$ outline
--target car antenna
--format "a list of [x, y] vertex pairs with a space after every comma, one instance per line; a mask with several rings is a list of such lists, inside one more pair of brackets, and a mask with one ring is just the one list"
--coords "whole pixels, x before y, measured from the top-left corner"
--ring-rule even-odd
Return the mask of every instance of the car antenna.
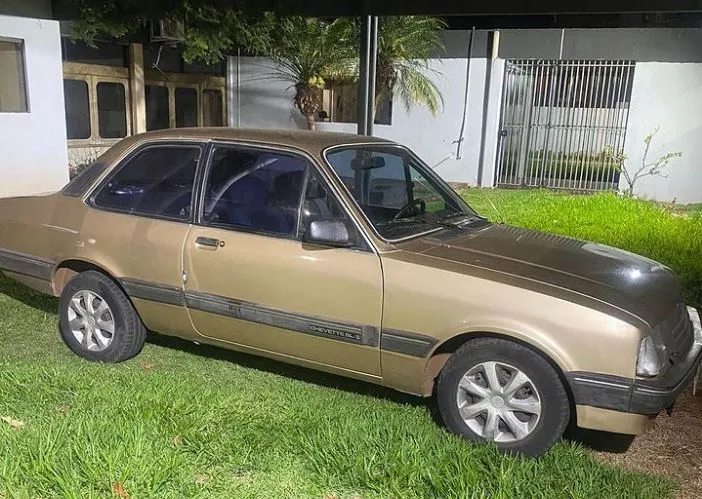
[[490, 205], [496, 214], [498, 219], [498, 224], [505, 224], [506, 222], [501, 212], [489, 197], [484, 192], [482, 187], [479, 187], [477, 182], [475, 183], [476, 187], [474, 189], [479, 191], [483, 197], [486, 202]]
[[[466, 170], [476, 186], [475, 189], [479, 191], [483, 197], [486, 202], [490, 205], [496, 214], [498, 218], [498, 223], [501, 224], [507, 223], [503, 216], [501, 212], [489, 197], [487, 197], [482, 187], [480, 187], [476, 177], [466, 166]], [[447, 156], [437, 163], [430, 167], [432, 170], [436, 170], [438, 166], [448, 160], [456, 157], [456, 154], [452, 152]]]

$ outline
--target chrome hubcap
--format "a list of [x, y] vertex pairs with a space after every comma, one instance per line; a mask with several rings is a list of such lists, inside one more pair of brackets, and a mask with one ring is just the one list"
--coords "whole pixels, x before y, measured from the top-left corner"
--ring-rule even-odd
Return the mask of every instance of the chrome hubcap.
[[67, 312], [69, 323], [72, 333], [76, 339], [86, 350], [99, 352], [109, 347], [113, 340], [115, 331], [115, 323], [114, 316], [106, 301], [99, 295], [91, 291], [81, 290], [72, 297], [69, 303]]
[[508, 364], [497, 362], [484, 362], [473, 367], [461, 378], [457, 390], [457, 403], [459, 412], [466, 425], [479, 436], [487, 440], [506, 443], [522, 440], [532, 432], [540, 420], [541, 412], [541, 398], [530, 378], [520, 370]]

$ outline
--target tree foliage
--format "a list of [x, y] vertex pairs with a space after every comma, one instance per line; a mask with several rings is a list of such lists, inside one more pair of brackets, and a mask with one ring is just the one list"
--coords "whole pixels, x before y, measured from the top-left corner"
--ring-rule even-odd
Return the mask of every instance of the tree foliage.
[[[217, 62], [238, 47], [248, 53], [272, 57], [277, 63], [272, 76], [290, 82], [295, 89], [294, 104], [307, 119], [310, 128], [314, 128], [314, 117], [321, 105], [321, 93], [328, 80], [356, 81], [358, 77], [358, 49], [360, 37], [358, 22], [350, 18], [330, 19], [295, 17], [279, 17], [272, 13], [261, 13], [254, 0], [115, 0], [59, 0], [63, 9], [73, 13], [72, 35], [92, 46], [103, 37], [126, 38], [144, 31], [149, 21], [162, 20], [180, 24], [182, 28], [182, 56], [187, 63], [197, 60], [207, 63]], [[408, 110], [415, 105], [425, 106], [434, 116], [442, 110], [443, 102], [440, 92], [430, 76], [437, 73], [429, 67], [428, 59], [441, 48], [442, 21], [436, 18], [417, 16], [380, 17], [376, 77], [376, 104], [394, 96], [398, 97]]]
[[347, 19], [324, 20], [315, 18], [287, 17], [278, 20], [271, 36], [271, 45], [266, 54], [274, 59], [277, 64], [273, 76], [290, 83], [295, 87], [294, 104], [306, 119], [310, 129], [315, 129], [315, 117], [321, 106], [321, 93], [326, 84], [326, 79], [337, 78], [346, 78], [353, 74], [353, 60], [355, 53], [355, 45], [356, 35], [353, 22]]
[[430, 57], [443, 49], [441, 35], [444, 25], [440, 19], [420, 16], [392, 16], [379, 18], [378, 56], [376, 82], [376, 104], [396, 94], [403, 102], [408, 111], [415, 103], [424, 106], [435, 116], [443, 109], [443, 99], [435, 83], [430, 79], [429, 75], [438, 73], [429, 67], [428, 61]]
[[92, 47], [103, 37], [124, 38], [136, 34], [145, 29], [149, 21], [160, 20], [183, 23], [183, 57], [188, 63], [197, 60], [207, 63], [213, 63], [219, 61], [235, 48], [239, 47], [251, 52], [265, 52], [270, 46], [270, 36], [276, 19], [272, 14], [238, 9], [230, 2], [190, 0], [161, 1], [127, 0], [108, 1], [102, 0], [63, 0], [61, 9], [72, 14], [71, 35]]
[[[329, 80], [340, 81], [357, 81], [359, 69], [357, 56], [360, 36], [357, 22], [347, 19], [325, 20], [321, 19], [295, 17], [279, 19], [269, 54], [278, 62], [278, 77], [292, 82], [296, 89], [294, 100], [296, 107], [307, 117], [309, 128], [314, 128], [314, 117], [321, 104], [321, 91]], [[444, 47], [441, 42], [442, 21], [435, 18], [416, 16], [401, 16], [379, 18], [378, 53], [376, 72], [376, 110], [382, 101], [395, 96], [399, 97], [408, 110], [415, 105], [425, 106], [432, 114], [437, 115], [443, 108], [443, 100], [440, 92], [429, 76], [438, 73], [429, 67], [428, 59]]]

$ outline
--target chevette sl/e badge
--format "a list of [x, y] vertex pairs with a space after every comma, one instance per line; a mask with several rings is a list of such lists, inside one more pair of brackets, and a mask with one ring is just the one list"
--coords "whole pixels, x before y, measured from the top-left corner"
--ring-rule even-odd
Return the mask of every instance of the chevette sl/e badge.
[[316, 333], [343, 338], [351, 340], [358, 342], [362, 342], [362, 337], [360, 333], [356, 333], [334, 329], [329, 327], [312, 324], [309, 326], [310, 330]]

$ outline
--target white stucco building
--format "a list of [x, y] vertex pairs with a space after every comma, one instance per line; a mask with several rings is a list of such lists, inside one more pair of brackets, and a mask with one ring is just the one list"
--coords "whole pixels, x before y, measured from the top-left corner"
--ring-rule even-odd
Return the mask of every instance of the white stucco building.
[[66, 183], [68, 179], [66, 129], [64, 106], [59, 25], [56, 21], [0, 16], [0, 197], [54, 190]]

